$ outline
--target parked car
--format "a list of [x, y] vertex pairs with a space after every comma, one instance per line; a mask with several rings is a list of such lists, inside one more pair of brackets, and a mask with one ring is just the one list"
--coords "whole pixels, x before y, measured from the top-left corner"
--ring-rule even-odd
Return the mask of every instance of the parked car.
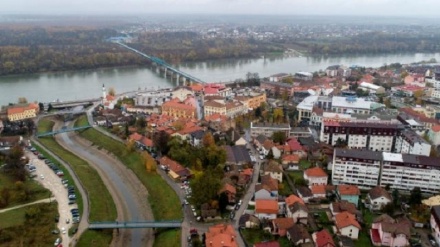
[[58, 246], [61, 242], [62, 241], [61, 238], [57, 238], [54, 243], [54, 246]]

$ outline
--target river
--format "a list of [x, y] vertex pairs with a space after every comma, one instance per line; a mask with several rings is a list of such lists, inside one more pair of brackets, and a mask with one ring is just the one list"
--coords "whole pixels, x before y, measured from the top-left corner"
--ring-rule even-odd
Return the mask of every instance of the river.
[[[118, 92], [132, 91], [140, 88], [145, 89], [171, 87], [177, 84], [146, 68], [122, 67], [124, 68], [111, 68], [86, 71], [76, 71], [0, 77], [0, 106], [17, 101], [19, 97], [25, 97], [30, 101], [50, 102], [58, 99], [64, 101], [71, 100], [97, 98], [101, 96], [102, 83], [108, 88], [113, 87]], [[415, 54], [395, 54], [373, 55], [344, 56], [320, 58], [310, 57], [279, 57], [251, 59], [230, 59], [191, 63], [184, 63], [177, 66], [181, 70], [207, 82], [219, 82], [232, 81], [238, 78], [244, 78], [247, 72], [259, 73], [260, 77], [266, 77], [272, 74], [281, 73], [293, 73], [301, 71], [312, 72], [322, 70], [331, 65], [340, 64], [348, 66], [356, 65], [370, 67], [376, 67], [392, 63], [411, 63], [434, 58], [440, 62], [440, 53], [417, 53]]]

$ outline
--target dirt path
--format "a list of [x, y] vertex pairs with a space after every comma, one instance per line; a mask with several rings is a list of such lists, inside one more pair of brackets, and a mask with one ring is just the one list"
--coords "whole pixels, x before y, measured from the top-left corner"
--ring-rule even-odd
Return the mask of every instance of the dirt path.
[[[154, 220], [152, 212], [147, 200], [148, 196], [148, 192], [143, 185], [132, 171], [124, 166], [121, 162], [112, 155], [108, 153], [104, 150], [100, 150], [92, 146], [90, 142], [80, 137], [75, 133], [64, 133], [56, 137], [57, 141], [66, 148], [84, 159], [96, 168], [100, 176], [108, 188], [114, 199], [118, 212], [118, 220], [138, 221], [141, 220]], [[152, 229], [138, 229], [136, 230], [121, 230], [117, 236], [113, 239], [112, 246], [128, 246], [135, 243], [130, 243], [131, 233], [142, 234], [141, 246], [153, 247], [154, 237]], [[123, 191], [115, 185], [115, 179], [110, 177], [108, 173], [108, 168], [117, 173], [127, 191]], [[134, 200], [129, 202], [123, 199], [127, 196], [123, 193], [128, 193], [132, 196]], [[95, 159], [90, 159], [90, 154], [97, 158]], [[103, 163], [108, 167], [101, 167]], [[88, 152], [86, 156], [84, 152]], [[61, 127], [58, 124], [57, 128]], [[66, 140], [67, 137], [70, 141]]]
[[55, 200], [55, 197], [50, 197], [52, 198], [48, 198], [39, 200], [29, 203], [16, 206], [7, 208], [0, 210], [0, 213], [3, 213], [12, 210], [20, 208], [25, 207], [36, 204], [45, 203], [49, 203]]

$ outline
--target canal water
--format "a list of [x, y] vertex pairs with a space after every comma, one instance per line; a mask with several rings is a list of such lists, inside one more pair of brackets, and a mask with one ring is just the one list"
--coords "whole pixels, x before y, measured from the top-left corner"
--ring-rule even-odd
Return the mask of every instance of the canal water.
[[[19, 97], [25, 97], [30, 101], [50, 102], [57, 100], [63, 101], [96, 98], [101, 97], [102, 83], [108, 88], [113, 87], [117, 93], [142, 89], [155, 89], [176, 86], [176, 82], [145, 67], [125, 67], [121, 68], [111, 68], [86, 71], [76, 71], [0, 77], [0, 105], [16, 102]], [[266, 77], [272, 74], [280, 73], [311, 72], [322, 70], [331, 65], [340, 64], [351, 66], [379, 67], [385, 64], [396, 63], [411, 63], [434, 58], [440, 62], [440, 53], [418, 53], [414, 54], [394, 54], [327, 57], [267, 57], [255, 59], [229, 59], [181, 64], [175, 67], [207, 82], [220, 82], [233, 81], [239, 78], [245, 79], [246, 72], [259, 73], [260, 77]]]

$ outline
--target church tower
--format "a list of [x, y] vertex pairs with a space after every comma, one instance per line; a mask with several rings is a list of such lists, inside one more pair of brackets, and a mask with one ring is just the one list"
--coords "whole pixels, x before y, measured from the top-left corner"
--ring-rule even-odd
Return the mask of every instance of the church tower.
[[102, 102], [104, 103], [106, 100], [106, 91], [104, 83], [102, 86]]

